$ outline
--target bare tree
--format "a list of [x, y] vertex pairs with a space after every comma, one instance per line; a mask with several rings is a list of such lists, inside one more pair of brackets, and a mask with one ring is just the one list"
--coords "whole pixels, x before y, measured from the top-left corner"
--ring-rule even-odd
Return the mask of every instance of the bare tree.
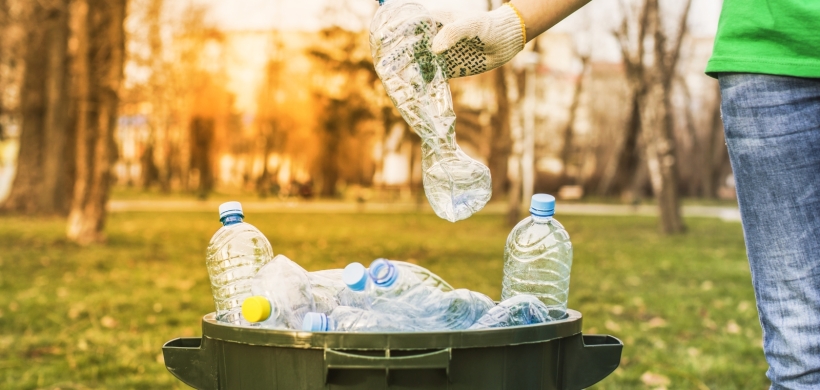
[[65, 161], [68, 151], [70, 127], [66, 125], [68, 113], [67, 84], [68, 0], [34, 1], [28, 5], [27, 28], [25, 47], [25, 70], [21, 92], [20, 106], [22, 117], [19, 154], [16, 174], [9, 197], [2, 206], [3, 210], [33, 214], [67, 213], [71, 192], [71, 180], [66, 176], [72, 171], [66, 167]]
[[[680, 54], [681, 45], [686, 29], [691, 0], [685, 0], [682, 11], [676, 25], [670, 28], [659, 11], [658, 0], [642, 0], [638, 12], [637, 32], [630, 31], [628, 18], [624, 19], [623, 25], [616, 35], [621, 45], [630, 86], [637, 98], [633, 105], [633, 109], [638, 108], [647, 164], [653, 189], [659, 205], [661, 230], [667, 234], [681, 233], [685, 230], [680, 211], [680, 196], [678, 190], [678, 171], [674, 130], [670, 97], [671, 86]], [[629, 8], [624, 4], [625, 11]], [[670, 34], [670, 29], [676, 33]]]
[[123, 75], [124, 53], [124, 20], [126, 12], [126, 0], [76, 0], [71, 26], [77, 43], [73, 72], [75, 76], [74, 85], [77, 101], [76, 119], [77, 133], [77, 175], [74, 187], [74, 196], [68, 220], [67, 232], [69, 239], [82, 244], [87, 244], [104, 241], [103, 231], [106, 214], [105, 206], [107, 202], [111, 177], [110, 170], [114, 158], [113, 131], [116, 125], [120, 87]]
[[[9, 27], [8, 7], [6, 0], [0, 0], [0, 70], [4, 67], [7, 60], [7, 56], [6, 33]], [[4, 93], [0, 93], [0, 118], [3, 118], [5, 112], [4, 97]], [[5, 136], [5, 130], [1, 121], [0, 123], [0, 141], [4, 140]], [[2, 75], [0, 75], [0, 85], [6, 85]]]
[[574, 128], [579, 108], [581, 97], [584, 91], [586, 78], [589, 66], [590, 58], [589, 52], [582, 52], [576, 49], [576, 53], [581, 64], [580, 73], [575, 80], [572, 98], [569, 108], [569, 117], [563, 131], [563, 144], [561, 152], [561, 157], [563, 169], [560, 182], [563, 184], [570, 184], [571, 179], [569, 173], [569, 168], [572, 163], [572, 159], [574, 147]]

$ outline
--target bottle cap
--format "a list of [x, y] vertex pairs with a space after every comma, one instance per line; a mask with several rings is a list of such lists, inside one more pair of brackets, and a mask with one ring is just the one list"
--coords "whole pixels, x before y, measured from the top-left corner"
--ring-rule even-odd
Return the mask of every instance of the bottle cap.
[[368, 276], [367, 274], [367, 270], [361, 263], [355, 262], [345, 267], [343, 271], [342, 278], [343, 282], [353, 291], [362, 291], [365, 289]]
[[254, 323], [266, 320], [271, 316], [271, 304], [265, 297], [259, 296], [253, 296], [245, 299], [242, 305], [242, 314], [247, 321]]
[[553, 216], [555, 208], [555, 200], [554, 196], [546, 194], [533, 194], [531, 201], [530, 213], [535, 216], [546, 217]]
[[314, 332], [319, 331], [328, 331], [328, 319], [326, 314], [313, 312], [308, 312], [303, 319], [302, 330]]
[[234, 201], [231, 201], [223, 203], [219, 206], [219, 216], [220, 220], [229, 215], [235, 215], [237, 214], [244, 217], [242, 207], [240, 202]]
[[377, 259], [371, 263], [369, 270], [369, 274], [374, 284], [380, 287], [389, 287], [393, 285], [398, 278], [398, 271], [394, 265], [387, 259]]

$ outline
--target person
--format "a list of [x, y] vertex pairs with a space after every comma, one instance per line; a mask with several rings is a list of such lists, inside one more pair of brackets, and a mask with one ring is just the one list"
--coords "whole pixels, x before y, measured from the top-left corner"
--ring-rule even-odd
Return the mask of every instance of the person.
[[[767, 374], [773, 390], [820, 389], [820, 0], [724, 0], [712, 56], [705, 72], [719, 80], [726, 141], [735, 178], [738, 201], [758, 311], [764, 337], [763, 348], [769, 367]], [[442, 26], [433, 43], [433, 51], [446, 57], [449, 77], [462, 77], [491, 70], [507, 62], [523, 49], [523, 45], [590, 1], [586, 0], [514, 0], [493, 11], [471, 14], [441, 12], [433, 14]]]

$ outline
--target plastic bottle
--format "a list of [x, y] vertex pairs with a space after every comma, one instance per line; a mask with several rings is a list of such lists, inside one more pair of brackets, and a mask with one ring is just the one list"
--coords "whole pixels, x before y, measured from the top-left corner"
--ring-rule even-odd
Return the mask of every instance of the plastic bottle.
[[547, 305], [553, 319], [561, 319], [566, 312], [573, 253], [569, 235], [561, 224], [553, 218], [555, 207], [555, 197], [545, 194], [535, 194], [532, 198], [530, 211], [531, 215], [516, 225], [508, 237], [504, 255], [504, 274], [502, 286], [502, 300], [506, 300], [516, 295], [523, 294], [533, 295]]
[[502, 302], [492, 308], [473, 325], [468, 329], [483, 329], [515, 326], [535, 324], [553, 321], [554, 320], [548, 307], [537, 298], [531, 295], [521, 294], [523, 295], [517, 295]]
[[383, 313], [345, 306], [339, 306], [329, 314], [312, 312], [306, 314], [301, 330], [319, 332], [333, 331], [344, 332], [410, 332], [423, 331], [424, 329], [416, 324], [414, 320], [404, 315]]
[[[342, 279], [347, 288], [341, 291], [338, 296], [341, 305], [369, 309], [370, 306], [367, 300], [365, 290], [369, 280], [367, 269], [361, 263], [355, 262], [348, 265], [343, 272]], [[439, 290], [445, 292], [455, 290], [445, 280], [423, 267], [411, 263], [394, 260], [389, 260], [392, 264], [414, 274], [420, 280], [422, 284]]]
[[385, 259], [379, 259], [371, 264], [365, 277], [370, 281], [364, 282], [367, 299], [372, 309], [379, 312], [405, 315], [413, 319], [426, 330], [459, 329], [466, 329], [495, 305], [490, 298], [482, 294], [463, 289], [444, 292], [436, 288], [423, 284], [417, 276], [406, 268], [400, 267]]
[[366, 268], [360, 263], [354, 262], [344, 268], [342, 276], [342, 280], [345, 284], [345, 288], [339, 292], [338, 297], [340, 305], [363, 309], [370, 309], [370, 305], [365, 291], [368, 283], [367, 272]]
[[273, 251], [269, 242], [263, 234], [255, 227], [243, 221], [244, 216], [240, 202], [226, 202], [219, 206], [220, 221], [224, 225], [211, 237], [206, 256], [206, 265], [209, 275], [216, 308], [216, 318], [220, 321], [237, 324], [242, 323], [240, 314], [242, 302], [251, 295], [251, 282], [258, 269], [270, 261], [273, 256]]
[[376, 13], [370, 27], [370, 44], [376, 72], [382, 81], [388, 95], [407, 123], [422, 139], [422, 160], [423, 182], [427, 198], [435, 213], [441, 218], [453, 222], [467, 218], [484, 207], [491, 196], [491, 181], [489, 168], [465, 154], [455, 142], [455, 115], [450, 91], [444, 72], [443, 56], [434, 56], [431, 49], [432, 41], [437, 32], [437, 26], [427, 10], [420, 4], [412, 0], [387, 0]]
[[345, 289], [346, 285], [343, 281], [343, 270], [339, 269], [331, 269], [312, 272], [308, 273], [311, 289], [317, 312], [328, 313], [336, 307], [340, 305], [339, 295], [341, 291]]
[[283, 255], [277, 255], [271, 262], [260, 268], [253, 280], [251, 287], [253, 296], [246, 299], [242, 305], [242, 314], [247, 321], [264, 328], [279, 329], [299, 329], [306, 313], [316, 311], [310, 280], [307, 272], [298, 265]]

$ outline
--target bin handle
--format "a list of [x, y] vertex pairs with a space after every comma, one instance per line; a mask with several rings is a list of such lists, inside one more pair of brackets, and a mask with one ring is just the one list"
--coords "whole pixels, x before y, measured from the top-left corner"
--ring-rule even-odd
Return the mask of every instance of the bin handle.
[[384, 369], [386, 372], [386, 378], [389, 382], [390, 370], [435, 369], [445, 369], [449, 381], [449, 369], [451, 358], [451, 348], [447, 348], [440, 350], [417, 355], [407, 356], [390, 356], [390, 350], [385, 350], [385, 357], [377, 356], [362, 355], [330, 349], [325, 349], [324, 354], [324, 364], [325, 382], [327, 384], [329, 369]]
[[623, 347], [623, 343], [618, 339], [609, 335], [586, 335], [578, 334], [562, 340], [562, 356], [563, 366], [561, 370], [562, 378], [561, 390], [580, 390], [593, 385], [606, 377], [619, 366]]
[[219, 388], [218, 382], [217, 365], [212, 353], [214, 348], [210, 339], [203, 337], [201, 338], [178, 338], [168, 341], [162, 348], [165, 365], [169, 372], [186, 384], [200, 390], [215, 390]]

